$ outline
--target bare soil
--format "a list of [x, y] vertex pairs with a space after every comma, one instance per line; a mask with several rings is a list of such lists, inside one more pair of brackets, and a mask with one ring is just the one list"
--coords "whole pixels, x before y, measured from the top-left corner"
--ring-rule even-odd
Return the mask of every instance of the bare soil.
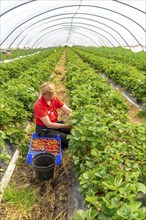
[[[145, 123], [146, 122], [146, 118], [144, 117], [139, 117], [138, 114], [141, 109], [139, 109], [141, 108], [137, 106], [128, 101], [129, 100], [125, 98], [125, 103], [127, 104], [128, 108], [128, 119], [130, 123], [135, 124]], [[125, 91], [123, 90], [125, 89], [121, 88], [118, 90], [121, 95], [123, 95], [121, 94]]]
[[[56, 96], [60, 99], [66, 104], [68, 104], [69, 100], [68, 97], [67, 90], [64, 83], [66, 75], [66, 69], [65, 64], [66, 58], [66, 54], [64, 51], [63, 55], [62, 55], [60, 60], [55, 69], [55, 73], [54, 71], [53, 73], [55, 80], [55, 90]], [[68, 116], [63, 116], [65, 115], [61, 112], [63, 111], [58, 111], [59, 113], [59, 120], [67, 121], [68, 120]]]
[[126, 100], [127, 105], [128, 107], [128, 111], [129, 121], [134, 124], [146, 123], [144, 122], [146, 122], [146, 118], [142, 117], [141, 119], [138, 115], [138, 114], [140, 110], [140, 108], [135, 106], [136, 105], [134, 105], [130, 103]]

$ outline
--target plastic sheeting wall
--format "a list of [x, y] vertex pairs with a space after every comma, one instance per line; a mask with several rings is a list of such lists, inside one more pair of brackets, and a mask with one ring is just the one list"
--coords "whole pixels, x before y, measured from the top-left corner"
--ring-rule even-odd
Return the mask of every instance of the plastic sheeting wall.
[[1, 37], [0, 41], [1, 48], [42, 48], [62, 46], [67, 45], [94, 46], [98, 47], [102, 46], [111, 47], [115, 47], [119, 46], [128, 48], [135, 52], [142, 51], [142, 50], [146, 51], [146, 27], [145, 23], [146, 17], [146, 0], [107, 0], [58, 0], [60, 1], [52, 0], [33, 0], [29, 1], [1, 0]]

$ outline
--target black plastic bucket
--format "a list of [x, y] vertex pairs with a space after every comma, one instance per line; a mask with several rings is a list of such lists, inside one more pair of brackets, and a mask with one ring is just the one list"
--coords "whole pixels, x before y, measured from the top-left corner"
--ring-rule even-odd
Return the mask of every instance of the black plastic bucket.
[[55, 159], [56, 159], [54, 155], [50, 153], [42, 153], [40, 154], [36, 154], [38, 155], [34, 156], [32, 163], [32, 165], [35, 171], [37, 178], [41, 181], [46, 181], [52, 178], [53, 178], [54, 174]]

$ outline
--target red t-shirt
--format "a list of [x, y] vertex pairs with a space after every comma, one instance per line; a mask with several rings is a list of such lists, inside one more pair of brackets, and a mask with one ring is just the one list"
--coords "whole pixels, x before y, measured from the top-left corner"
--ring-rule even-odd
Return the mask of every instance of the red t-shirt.
[[51, 103], [50, 105], [48, 104], [47, 103], [43, 96], [41, 96], [34, 104], [34, 117], [35, 115], [36, 124], [43, 126], [45, 126], [43, 122], [39, 119], [46, 116], [48, 116], [51, 122], [57, 122], [58, 116], [57, 108], [60, 108], [65, 104], [56, 97], [54, 97], [51, 99]]

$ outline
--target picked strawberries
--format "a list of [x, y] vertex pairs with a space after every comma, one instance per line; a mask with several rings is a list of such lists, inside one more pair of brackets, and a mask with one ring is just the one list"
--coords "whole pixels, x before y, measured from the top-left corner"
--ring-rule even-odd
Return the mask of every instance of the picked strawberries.
[[52, 139], [36, 138], [35, 137], [32, 141], [32, 145], [31, 150], [34, 151], [44, 151], [57, 154], [59, 152], [60, 142], [58, 140]]

